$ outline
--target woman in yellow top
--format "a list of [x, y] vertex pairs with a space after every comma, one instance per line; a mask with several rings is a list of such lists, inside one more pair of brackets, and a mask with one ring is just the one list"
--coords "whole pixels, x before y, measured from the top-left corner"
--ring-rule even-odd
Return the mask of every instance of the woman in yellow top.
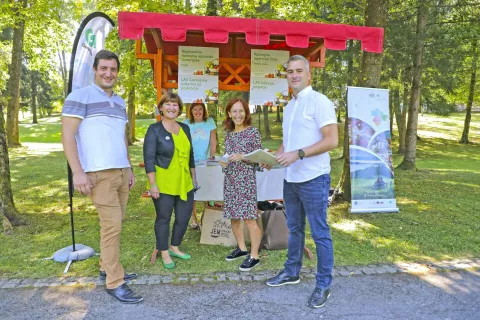
[[[153, 200], [156, 212], [155, 230], [156, 240], [156, 247], [149, 262], [154, 263], [159, 251], [165, 268], [172, 269], [175, 265], [171, 257], [190, 259], [191, 255], [178, 250], [185, 234], [193, 207], [194, 193], [194, 186], [197, 186], [193, 151], [189, 126], [175, 120], [182, 113], [183, 104], [179, 96], [173, 93], [166, 93], [160, 100], [158, 107], [162, 116], [162, 120], [149, 126], [145, 137], [143, 150], [145, 168], [148, 178], [147, 187]], [[168, 244], [170, 222], [173, 210], [175, 208], [175, 220], [172, 232], [170, 247]]]

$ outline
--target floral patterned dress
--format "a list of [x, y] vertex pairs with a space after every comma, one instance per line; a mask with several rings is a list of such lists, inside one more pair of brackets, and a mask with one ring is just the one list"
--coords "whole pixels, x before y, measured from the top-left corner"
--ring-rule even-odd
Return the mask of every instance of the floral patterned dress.
[[[256, 171], [260, 169], [258, 164], [244, 161], [235, 162], [231, 161], [223, 171], [225, 173], [224, 182], [224, 217], [228, 219], [257, 219], [257, 201], [256, 178]], [[230, 155], [237, 153], [249, 153], [262, 148], [261, 137], [257, 128], [253, 127], [249, 127], [241, 132], [228, 132], [225, 137], [225, 153]]]

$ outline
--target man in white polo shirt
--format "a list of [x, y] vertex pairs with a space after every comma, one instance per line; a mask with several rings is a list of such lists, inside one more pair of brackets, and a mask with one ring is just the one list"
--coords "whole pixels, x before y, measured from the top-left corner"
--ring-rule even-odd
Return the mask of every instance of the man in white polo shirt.
[[289, 228], [288, 255], [282, 271], [274, 277], [267, 280], [267, 285], [274, 286], [299, 283], [299, 276], [302, 265], [303, 251], [305, 240], [305, 217], [308, 218], [312, 237], [316, 245], [317, 264], [316, 281], [316, 287], [307, 304], [313, 308], [318, 308], [324, 305], [330, 294], [330, 287], [332, 280], [333, 258], [333, 249], [330, 231], [327, 221], [327, 207], [330, 184], [330, 158], [328, 152], [338, 146], [338, 132], [336, 118], [333, 103], [325, 96], [313, 90], [309, 83], [311, 78], [308, 61], [303, 56], [295, 55], [288, 60], [287, 73], [287, 78], [289, 85], [293, 92], [293, 97], [284, 110], [283, 131], [283, 141], [277, 153], [277, 161], [286, 167], [283, 193], [285, 202], [288, 230]]
[[144, 299], [133, 293], [124, 281], [136, 278], [137, 274], [125, 274], [119, 258], [120, 250], [120, 235], [122, 227], [122, 221], [125, 215], [129, 192], [135, 182], [128, 153], [128, 145], [125, 133], [125, 127], [128, 120], [124, 100], [113, 92], [113, 87], [116, 81], [120, 65], [117, 55], [111, 51], [101, 50], [96, 54], [93, 67], [94, 73], [94, 82], [89, 86], [71, 92], [65, 101], [62, 112], [62, 142], [65, 154], [72, 171], [75, 190], [89, 197], [98, 211], [100, 223], [100, 245], [101, 249], [100, 262], [100, 278], [106, 278], [107, 293], [124, 303], [138, 303]]

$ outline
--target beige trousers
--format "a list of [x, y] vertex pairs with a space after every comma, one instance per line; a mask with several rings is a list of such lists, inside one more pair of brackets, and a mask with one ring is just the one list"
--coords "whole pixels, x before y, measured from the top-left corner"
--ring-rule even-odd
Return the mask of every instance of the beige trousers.
[[124, 270], [120, 262], [120, 236], [122, 228], [122, 221], [126, 213], [126, 209], [129, 193], [129, 168], [111, 169], [87, 173], [89, 179], [93, 187], [89, 196], [96, 208], [98, 212], [100, 223], [100, 270], [105, 271], [107, 275], [106, 282], [107, 289], [112, 289], [118, 287], [124, 283]]

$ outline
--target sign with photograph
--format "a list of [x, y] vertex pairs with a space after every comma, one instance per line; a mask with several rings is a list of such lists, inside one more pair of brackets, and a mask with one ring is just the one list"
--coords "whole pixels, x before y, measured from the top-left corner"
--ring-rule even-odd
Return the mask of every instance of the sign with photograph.
[[202, 102], [207, 103], [214, 103], [218, 102], [218, 89], [219, 59], [219, 48], [179, 46], [178, 60], [179, 66], [178, 70], [179, 74], [178, 93], [184, 103]]
[[250, 90], [250, 99], [249, 103], [252, 105], [273, 106], [285, 106], [288, 101], [288, 88], [286, 66], [287, 68], [287, 61], [289, 58], [289, 51], [269, 50], [265, 50], [251, 49], [251, 67]]
[[383, 89], [348, 87], [347, 101], [348, 105], [348, 123], [352, 203], [350, 212], [355, 213], [382, 212], [398, 212], [399, 210], [396, 205], [394, 186], [394, 173], [392, 161], [389, 103], [389, 90]]

